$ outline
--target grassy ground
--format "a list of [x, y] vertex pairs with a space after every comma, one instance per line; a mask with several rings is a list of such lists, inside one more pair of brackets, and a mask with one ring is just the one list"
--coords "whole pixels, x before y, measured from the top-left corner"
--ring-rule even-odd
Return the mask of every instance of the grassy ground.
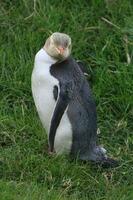
[[[0, 200], [57, 200], [80, 200], [78, 199], [87, 200], [133, 200], [133, 180], [132, 176], [133, 168], [133, 106], [133, 97], [132, 93], [133, 89], [133, 67], [132, 63], [133, 51], [133, 10], [132, 1], [128, 0], [108, 0], [104, 1], [96, 0], [92, 1], [70, 0], [38, 0], [34, 1], [26, 0], [1, 0], [0, 13], [1, 35], [0, 40], [1, 44], [0, 53], [0, 179]], [[34, 55], [42, 46], [49, 33], [59, 31], [67, 33], [72, 37], [73, 45], [73, 56], [78, 59], [85, 61], [92, 76], [92, 85], [97, 105], [98, 119], [98, 125], [101, 131], [99, 138], [100, 142], [108, 149], [108, 153], [120, 160], [121, 164], [118, 168], [109, 170], [104, 170], [99, 167], [81, 163], [76, 161], [72, 162], [66, 157], [52, 157], [48, 156], [45, 150], [47, 142], [46, 135], [42, 127], [35, 109], [31, 93], [30, 79], [34, 61]]]

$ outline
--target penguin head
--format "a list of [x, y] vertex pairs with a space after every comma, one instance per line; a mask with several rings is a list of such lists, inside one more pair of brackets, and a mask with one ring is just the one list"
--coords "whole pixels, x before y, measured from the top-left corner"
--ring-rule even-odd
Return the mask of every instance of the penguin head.
[[59, 61], [65, 60], [70, 54], [71, 52], [71, 47], [72, 47], [71, 43], [71, 39], [68, 35], [63, 33], [56, 32], [52, 34], [46, 41], [44, 47], [45, 51], [52, 57], [58, 60]]

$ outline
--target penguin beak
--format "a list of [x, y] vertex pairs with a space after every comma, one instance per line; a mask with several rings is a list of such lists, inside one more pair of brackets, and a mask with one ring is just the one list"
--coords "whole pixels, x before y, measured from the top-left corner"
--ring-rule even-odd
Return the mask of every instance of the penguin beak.
[[55, 49], [59, 52], [58, 53], [62, 55], [64, 53], [65, 49], [66, 48], [60, 47], [59, 47]]

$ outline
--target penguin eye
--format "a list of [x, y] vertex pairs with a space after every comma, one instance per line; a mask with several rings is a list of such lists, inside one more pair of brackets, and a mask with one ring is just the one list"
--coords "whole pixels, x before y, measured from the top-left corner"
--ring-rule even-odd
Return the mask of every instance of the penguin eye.
[[68, 46], [68, 42], [66, 40], [63, 45], [64, 45], [65, 48], [69, 47]]

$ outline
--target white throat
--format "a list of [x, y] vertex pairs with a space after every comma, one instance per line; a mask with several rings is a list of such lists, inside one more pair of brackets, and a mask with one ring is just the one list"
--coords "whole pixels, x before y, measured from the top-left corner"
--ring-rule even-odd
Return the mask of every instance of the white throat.
[[41, 48], [43, 49], [40, 49], [37, 53], [35, 57], [35, 62], [41, 62], [42, 63], [43, 62], [51, 64], [53, 64], [57, 62], [57, 60], [50, 56], [45, 50], [46, 49]]

